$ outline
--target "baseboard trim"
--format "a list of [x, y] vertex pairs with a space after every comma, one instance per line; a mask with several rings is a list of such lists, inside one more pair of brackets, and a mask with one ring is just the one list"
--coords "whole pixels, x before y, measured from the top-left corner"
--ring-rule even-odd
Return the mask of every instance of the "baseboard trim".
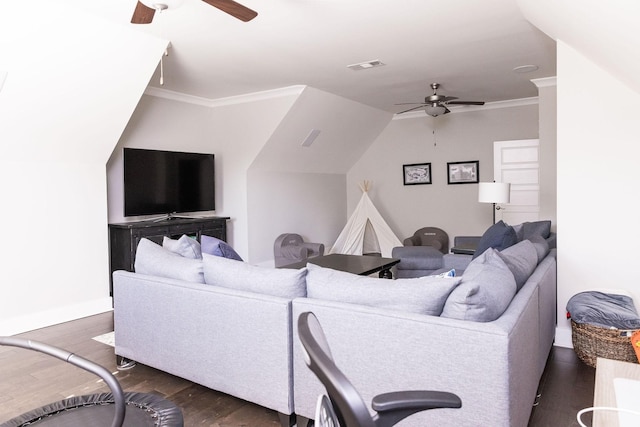
[[99, 299], [57, 308], [40, 312], [33, 313], [0, 321], [0, 336], [8, 336], [26, 332], [94, 315], [107, 312], [112, 310], [112, 297], [108, 297]]
[[572, 332], [570, 328], [566, 328], [556, 327], [555, 340], [554, 345], [556, 346], [569, 348], [573, 348], [572, 339]]

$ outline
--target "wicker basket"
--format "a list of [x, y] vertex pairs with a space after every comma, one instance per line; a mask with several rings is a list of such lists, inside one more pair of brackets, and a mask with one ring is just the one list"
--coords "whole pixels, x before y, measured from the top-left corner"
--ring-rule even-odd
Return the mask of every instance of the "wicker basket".
[[571, 320], [572, 334], [572, 339], [574, 350], [580, 359], [586, 364], [595, 368], [598, 357], [634, 363], [638, 363], [638, 359], [636, 355], [630, 339], [630, 335], [623, 331], [615, 329], [610, 329], [585, 323], [577, 323]]

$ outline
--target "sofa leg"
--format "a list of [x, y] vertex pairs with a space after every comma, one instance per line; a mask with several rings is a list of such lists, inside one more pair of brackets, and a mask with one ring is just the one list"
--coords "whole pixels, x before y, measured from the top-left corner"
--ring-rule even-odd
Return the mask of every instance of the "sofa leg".
[[289, 414], [289, 415], [278, 412], [278, 415], [281, 427], [292, 427], [295, 423], [295, 414]]
[[124, 357], [117, 355], [116, 356], [116, 361], [117, 369], [120, 370], [125, 370], [133, 368], [136, 364], [135, 360], [128, 359]]
[[299, 415], [297, 415], [296, 418], [296, 427], [312, 427], [314, 424], [313, 420], [310, 419]]

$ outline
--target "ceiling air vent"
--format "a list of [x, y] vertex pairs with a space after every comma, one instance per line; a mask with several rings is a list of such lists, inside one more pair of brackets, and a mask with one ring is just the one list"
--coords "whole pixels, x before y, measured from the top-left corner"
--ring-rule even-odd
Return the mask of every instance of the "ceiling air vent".
[[379, 60], [371, 60], [373, 61], [368, 61], [356, 64], [348, 65], [347, 68], [348, 68], [355, 71], [373, 68], [376, 67], [382, 66], [386, 65]]

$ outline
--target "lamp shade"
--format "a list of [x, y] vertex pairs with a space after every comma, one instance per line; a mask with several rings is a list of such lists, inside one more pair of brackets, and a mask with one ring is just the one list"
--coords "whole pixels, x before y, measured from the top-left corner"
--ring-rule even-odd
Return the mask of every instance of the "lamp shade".
[[479, 182], [478, 202], [483, 203], [509, 203], [510, 199], [510, 183], [486, 182]]

